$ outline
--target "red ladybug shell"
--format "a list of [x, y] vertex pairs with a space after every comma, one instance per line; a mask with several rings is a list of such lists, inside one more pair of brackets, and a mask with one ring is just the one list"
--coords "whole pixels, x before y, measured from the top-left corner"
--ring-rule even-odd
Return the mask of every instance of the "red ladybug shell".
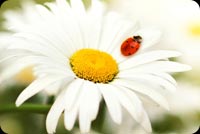
[[137, 52], [141, 45], [140, 42], [141, 44], [142, 38], [139, 36], [134, 36], [133, 38], [131, 37], [127, 39], [122, 43], [121, 47], [121, 51], [122, 55], [127, 56], [129, 56], [135, 54]]

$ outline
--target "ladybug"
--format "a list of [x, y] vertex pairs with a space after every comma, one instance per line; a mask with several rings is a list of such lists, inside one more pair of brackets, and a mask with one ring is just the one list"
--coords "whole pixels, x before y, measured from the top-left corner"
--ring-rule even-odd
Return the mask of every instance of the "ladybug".
[[121, 51], [122, 55], [126, 56], [130, 56], [136, 53], [139, 49], [141, 45], [142, 39], [142, 37], [140, 36], [134, 36], [132, 37], [131, 37], [127, 39], [122, 43], [121, 47]]

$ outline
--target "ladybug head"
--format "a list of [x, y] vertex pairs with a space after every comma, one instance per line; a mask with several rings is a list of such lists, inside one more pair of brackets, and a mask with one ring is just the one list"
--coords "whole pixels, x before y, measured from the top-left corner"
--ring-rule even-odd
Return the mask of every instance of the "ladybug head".
[[133, 36], [133, 38], [136, 42], [141, 43], [142, 41], [142, 37], [138, 35], [137, 36]]

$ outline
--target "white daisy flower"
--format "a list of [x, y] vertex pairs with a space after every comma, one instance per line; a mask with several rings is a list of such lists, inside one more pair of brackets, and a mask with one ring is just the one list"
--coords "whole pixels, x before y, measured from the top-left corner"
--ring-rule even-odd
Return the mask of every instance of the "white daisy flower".
[[[146, 48], [156, 44], [160, 37], [160, 31], [153, 29], [138, 29], [135, 23], [127, 20], [115, 13], [111, 12], [105, 13], [103, 4], [98, 0], [92, 0], [90, 8], [86, 10], [81, 0], [71, 0], [70, 4], [63, 0], [56, 0], [56, 3], [46, 3], [45, 6], [38, 5], [34, 6], [32, 4], [24, 6], [24, 12], [20, 13], [8, 12], [6, 15], [6, 25], [13, 34], [9, 39], [8, 50], [4, 53], [5, 57], [0, 61], [8, 65], [0, 75], [3, 80], [18, 72], [25, 67], [34, 65], [34, 72], [37, 77], [19, 96], [16, 101], [16, 105], [19, 106], [25, 101], [34, 95], [44, 90], [48, 92], [48, 87], [53, 85], [56, 87], [54, 92], [57, 97], [47, 116], [46, 125], [48, 133], [54, 133], [60, 116], [64, 113], [64, 124], [67, 130], [71, 130], [78, 118], [81, 133], [88, 133], [91, 126], [91, 122], [97, 117], [100, 102], [104, 99], [111, 117], [115, 123], [120, 124], [122, 119], [122, 108], [126, 109], [130, 114], [147, 132], [151, 132], [151, 125], [148, 117], [142, 105], [141, 96], [152, 100], [164, 108], [169, 109], [167, 101], [162, 93], [162, 90], [173, 91], [176, 89], [176, 82], [169, 73], [190, 70], [189, 66], [167, 60], [168, 58], [180, 56], [180, 52], [160, 50], [145, 52]], [[131, 52], [136, 50], [131, 48], [120, 51], [120, 48], [125, 39], [135, 36], [138, 42], [132, 40], [131, 42], [140, 46], [138, 52], [134, 54]], [[124, 54], [130, 51], [131, 56], [124, 56]]]

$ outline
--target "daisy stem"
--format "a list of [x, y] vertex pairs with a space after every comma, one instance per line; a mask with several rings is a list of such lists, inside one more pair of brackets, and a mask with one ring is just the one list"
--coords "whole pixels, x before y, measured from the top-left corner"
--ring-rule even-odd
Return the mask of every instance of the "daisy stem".
[[20, 112], [27, 112], [34, 113], [43, 114], [47, 114], [47, 113], [49, 110], [51, 106], [52, 105], [48, 105], [34, 104], [33, 104], [28, 103], [24, 104], [19, 107], [17, 107], [13, 104], [9, 104], [1, 105], [0, 108], [0, 114], [5, 113], [9, 113], [13, 112], [11, 113]]

